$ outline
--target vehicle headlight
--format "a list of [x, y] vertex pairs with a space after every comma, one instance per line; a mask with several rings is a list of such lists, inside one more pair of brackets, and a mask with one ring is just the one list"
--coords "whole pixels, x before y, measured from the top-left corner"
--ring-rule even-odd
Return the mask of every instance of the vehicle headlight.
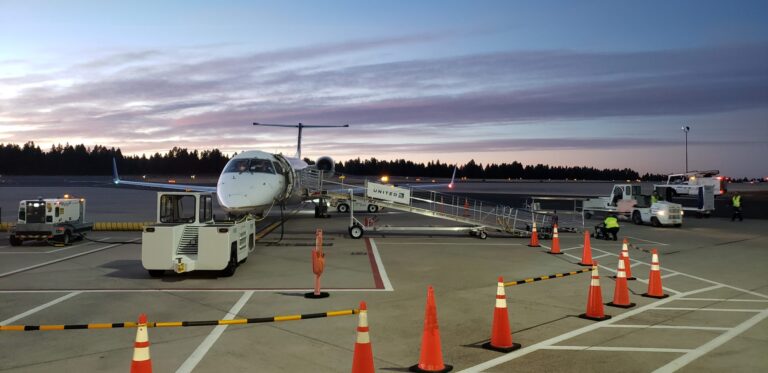
[[665, 215], [665, 211], [661, 210], [663, 211], [657, 211], [657, 213], [656, 214], [660, 216], [664, 216]]

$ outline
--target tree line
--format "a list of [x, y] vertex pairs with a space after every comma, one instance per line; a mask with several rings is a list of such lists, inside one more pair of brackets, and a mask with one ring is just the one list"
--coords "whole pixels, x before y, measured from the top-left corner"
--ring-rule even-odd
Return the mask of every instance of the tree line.
[[[0, 174], [25, 175], [108, 175], [112, 168], [112, 158], [116, 159], [121, 174], [132, 175], [160, 174], [167, 175], [189, 174], [204, 175], [218, 175], [230, 158], [217, 149], [198, 151], [175, 147], [165, 154], [155, 153], [149, 156], [123, 155], [119, 148], [97, 145], [89, 148], [84, 145], [55, 145], [45, 152], [31, 141], [23, 145], [11, 144], [0, 144]], [[543, 164], [525, 165], [519, 162], [483, 164], [471, 160], [463, 165], [457, 165], [457, 177], [465, 177], [473, 179], [567, 179], [590, 180], [665, 180], [666, 176], [658, 174], [641, 174], [631, 169], [601, 169], [590, 167], [551, 166]], [[336, 172], [355, 175], [389, 175], [421, 177], [452, 177], [454, 165], [437, 161], [417, 163], [403, 159], [387, 161], [374, 158], [362, 160], [359, 158], [336, 163]]]

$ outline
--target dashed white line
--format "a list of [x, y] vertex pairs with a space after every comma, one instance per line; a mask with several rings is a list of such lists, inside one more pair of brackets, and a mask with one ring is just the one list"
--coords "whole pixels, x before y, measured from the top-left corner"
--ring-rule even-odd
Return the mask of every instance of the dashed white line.
[[[176, 372], [179, 373], [184, 373], [191, 372], [197, 365], [218, 339], [228, 326], [226, 325], [217, 325], [211, 332], [179, 368]], [[232, 307], [223, 319], [228, 320], [234, 319], [234, 318], [255, 292], [251, 291], [246, 291], [241, 297]]]
[[749, 319], [705, 344], [657, 369], [653, 373], [668, 373], [676, 371], [709, 352], [729, 341], [768, 317], [768, 310], [763, 310], [758, 314]]
[[68, 294], [36, 307], [22, 313], [0, 322], [0, 325], [7, 325], [18, 320], [38, 312], [59, 303], [69, 299], [81, 293], [82, 292], [72, 292]]

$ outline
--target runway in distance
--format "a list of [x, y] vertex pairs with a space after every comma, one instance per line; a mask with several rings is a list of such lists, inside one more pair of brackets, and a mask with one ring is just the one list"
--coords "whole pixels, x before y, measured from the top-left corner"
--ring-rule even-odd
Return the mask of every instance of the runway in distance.
[[222, 209], [232, 216], [253, 215], [261, 218], [276, 204], [300, 201], [299, 172], [311, 167], [330, 175], [334, 173], [335, 164], [332, 158], [325, 156], [318, 158], [315, 164], [310, 166], [301, 159], [301, 138], [303, 128], [319, 128], [346, 127], [350, 125], [305, 125], [301, 123], [297, 125], [269, 124], [253, 123], [259, 126], [289, 127], [298, 128], [297, 152], [295, 157], [289, 157], [257, 150], [250, 150], [239, 153], [228, 162], [220, 174], [215, 187], [134, 181], [120, 179], [115, 159], [113, 159], [113, 183], [117, 185], [128, 185], [177, 190], [215, 193]]

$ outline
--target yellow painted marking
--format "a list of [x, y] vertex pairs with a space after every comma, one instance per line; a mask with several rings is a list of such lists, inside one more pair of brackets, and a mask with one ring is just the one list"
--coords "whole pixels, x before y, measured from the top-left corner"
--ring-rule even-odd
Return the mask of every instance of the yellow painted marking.
[[276, 316], [274, 317], [274, 321], [286, 321], [299, 320], [301, 319], [301, 315], [289, 315], [285, 316]]

